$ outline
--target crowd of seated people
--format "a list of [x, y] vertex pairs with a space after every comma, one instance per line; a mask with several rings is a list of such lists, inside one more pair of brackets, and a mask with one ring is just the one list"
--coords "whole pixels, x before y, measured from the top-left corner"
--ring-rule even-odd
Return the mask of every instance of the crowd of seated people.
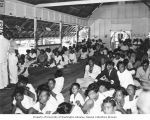
[[[66, 47], [62, 47], [51, 50], [49, 47], [45, 50], [39, 50], [41, 54], [37, 54], [36, 50], [27, 50], [27, 55], [20, 55], [18, 64], [19, 68], [19, 76], [17, 86], [13, 96], [14, 98], [12, 103], [13, 105], [12, 113], [21, 114], [65, 114], [80, 115], [87, 114], [91, 115], [112, 114], [143, 114], [150, 113], [150, 102], [149, 104], [150, 96], [150, 82], [149, 49], [145, 50], [141, 41], [138, 43], [136, 39], [132, 42], [129, 40], [127, 40], [120, 45], [118, 49], [110, 50], [104, 46], [101, 40], [94, 41], [89, 39], [88, 41], [84, 41], [76, 47], [75, 46], [67, 48]], [[86, 64], [83, 78], [78, 78], [70, 87], [70, 98], [67, 102], [62, 93], [62, 91], [64, 84], [64, 78], [61, 69], [65, 67], [69, 64], [76, 64], [84, 59], [88, 59], [87, 66]], [[52, 68], [53, 67], [57, 67], [58, 69], [55, 74], [55, 78], [49, 78], [45, 84], [39, 85], [36, 91], [31, 84], [29, 84], [27, 79], [28, 69], [29, 66], [36, 66]]]

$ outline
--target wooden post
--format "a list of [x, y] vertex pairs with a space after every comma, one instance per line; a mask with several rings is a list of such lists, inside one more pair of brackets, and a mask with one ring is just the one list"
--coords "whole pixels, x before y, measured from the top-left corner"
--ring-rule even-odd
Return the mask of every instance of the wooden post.
[[61, 21], [59, 24], [59, 36], [61, 43], [61, 47], [62, 45], [62, 27], [63, 23]]
[[88, 31], [88, 37], [90, 40], [90, 35], [91, 31], [89, 30], [91, 30], [89, 26]]
[[79, 38], [79, 25], [76, 25], [76, 36], [77, 44], [78, 46]]
[[34, 37], [35, 43], [36, 43], [35, 47], [36, 49], [38, 44], [37, 31], [37, 18], [34, 18]]

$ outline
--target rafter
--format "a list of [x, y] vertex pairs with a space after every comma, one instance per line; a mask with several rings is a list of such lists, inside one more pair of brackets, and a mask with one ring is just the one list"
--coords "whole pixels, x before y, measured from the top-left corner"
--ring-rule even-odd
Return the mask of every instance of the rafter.
[[63, 2], [49, 3], [39, 4], [35, 6], [38, 7], [50, 7], [63, 6], [78, 5], [91, 4], [102, 3], [106, 3], [110, 2], [108, 3], [112, 2], [116, 2], [131, 1], [141, 1], [139, 0], [84, 0], [80, 1], [73, 1]]

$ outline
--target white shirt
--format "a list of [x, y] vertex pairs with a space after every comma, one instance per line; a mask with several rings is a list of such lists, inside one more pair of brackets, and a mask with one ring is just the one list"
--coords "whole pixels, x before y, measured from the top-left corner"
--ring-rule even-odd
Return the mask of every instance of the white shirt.
[[56, 64], [58, 64], [60, 60], [61, 63], [62, 59], [62, 56], [59, 55], [58, 58], [56, 55], [55, 58]]
[[73, 63], [76, 63], [77, 61], [76, 54], [74, 53], [72, 54], [71, 52], [69, 55], [69, 60], [73, 61]]
[[52, 56], [52, 52], [48, 53], [50, 52], [46, 52], [46, 53], [48, 57], [47, 61], [50, 61]]
[[119, 72], [121, 71], [117, 71], [118, 76], [120, 83], [121, 86], [125, 88], [128, 88], [126, 87], [130, 84], [134, 85], [133, 77], [132, 77], [131, 73], [127, 70], [126, 70], [122, 73]]
[[45, 106], [41, 111], [40, 107], [40, 103], [38, 101], [33, 107], [34, 109], [44, 114], [47, 114], [45, 113], [50, 111], [51, 113], [51, 114], [56, 111], [56, 110], [58, 106], [56, 99], [54, 97], [50, 96], [50, 98], [47, 102]]
[[33, 86], [31, 86], [33, 85], [28, 83], [26, 86], [28, 87], [30, 92], [32, 92], [35, 96], [35, 100], [34, 103], [37, 99], [37, 97], [36, 92]]
[[69, 57], [65, 54], [63, 54], [64, 61], [64, 65], [67, 65], [69, 62]]
[[99, 94], [99, 96], [97, 100], [95, 101], [94, 102], [94, 106], [90, 109], [89, 114], [92, 115], [97, 115], [101, 113], [101, 106], [103, 102], [103, 101], [105, 98], [103, 95]]
[[138, 68], [136, 73], [136, 77], [140, 79], [141, 80], [145, 81], [149, 81], [150, 79], [150, 67], [148, 67], [148, 68], [145, 73], [145, 71], [144, 71], [142, 66]]
[[57, 94], [61, 92], [63, 88], [64, 82], [64, 77], [57, 77], [59, 78], [55, 78], [56, 84], [55, 83], [55, 88], [53, 90], [54, 93]]
[[74, 105], [78, 105], [76, 103], [76, 101], [80, 101], [80, 103], [82, 106], [85, 102], [81, 94], [78, 92], [76, 96], [73, 94], [70, 96], [70, 103], [71, 101]]
[[28, 55], [32, 58], [36, 58], [37, 57], [36, 53], [31, 54], [33, 53], [31, 53]]
[[[28, 97], [29, 96], [24, 95], [24, 98], [21, 102], [22, 106], [26, 109], [28, 109], [34, 106], [34, 104], [32, 98]], [[22, 110], [20, 108], [16, 108], [15, 114], [24, 114]], [[13, 103], [15, 106], [16, 104], [16, 100], [14, 98]]]
[[94, 50], [92, 49], [90, 49], [89, 54], [90, 57], [94, 55]]
[[129, 96], [126, 96], [125, 99], [125, 103], [123, 107], [125, 110], [130, 109], [131, 109], [133, 115], [134, 114], [138, 114], [137, 105], [136, 106], [137, 100], [136, 96], [134, 96], [133, 101], [129, 101]]
[[93, 69], [91, 74], [89, 71], [89, 65], [86, 65], [85, 70], [84, 78], [90, 77], [94, 79], [101, 73], [101, 67], [99, 67], [99, 66], [94, 64]]
[[64, 97], [62, 93], [60, 93], [56, 95], [56, 100], [58, 105], [64, 102]]
[[112, 90], [111, 90], [101, 93], [100, 94], [104, 95], [105, 99], [107, 97], [113, 97], [113, 95], [115, 91], [114, 89]]
[[9, 41], [1, 35], [0, 36], [0, 63], [2, 63], [7, 62], [8, 54], [8, 52], [10, 45]]
[[69, 114], [74, 115], [84, 115], [84, 114], [80, 107], [79, 106], [75, 106], [72, 108], [72, 112]]
[[86, 59], [88, 54], [88, 52], [81, 52], [81, 59]]
[[119, 61], [123, 61], [123, 59], [122, 58], [118, 59], [114, 58], [113, 63], [114, 61], [114, 66], [117, 66], [117, 64]]

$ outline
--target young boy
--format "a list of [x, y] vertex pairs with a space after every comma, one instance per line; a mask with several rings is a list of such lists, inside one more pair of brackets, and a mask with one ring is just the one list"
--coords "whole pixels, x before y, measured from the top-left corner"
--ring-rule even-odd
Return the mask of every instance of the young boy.
[[51, 114], [55, 112], [57, 108], [58, 105], [57, 104], [56, 100], [51, 96], [50, 95], [49, 89], [44, 88], [40, 91], [38, 101], [29, 111], [29, 114]]

